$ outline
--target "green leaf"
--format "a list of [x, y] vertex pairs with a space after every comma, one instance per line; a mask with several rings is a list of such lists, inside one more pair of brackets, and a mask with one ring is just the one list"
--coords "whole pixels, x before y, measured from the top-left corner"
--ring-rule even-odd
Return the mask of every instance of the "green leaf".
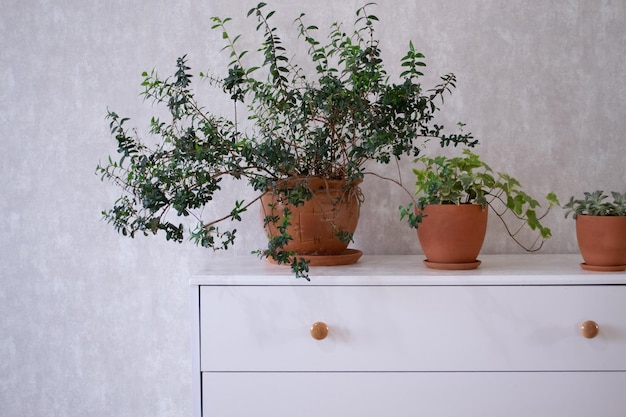
[[552, 192], [551, 192], [546, 196], [546, 200], [552, 205], [554, 205], [559, 206], [560, 204], [558, 198], [556, 194]]

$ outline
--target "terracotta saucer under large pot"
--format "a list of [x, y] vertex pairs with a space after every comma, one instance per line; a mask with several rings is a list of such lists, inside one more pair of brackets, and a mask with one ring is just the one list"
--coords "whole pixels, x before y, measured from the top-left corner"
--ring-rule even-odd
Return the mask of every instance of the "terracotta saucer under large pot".
[[622, 271], [626, 270], [626, 216], [601, 216], [577, 215], [576, 220], [576, 231], [579, 248], [584, 261], [581, 265], [584, 270], [601, 271]]
[[426, 258], [424, 262], [427, 267], [434, 269], [456, 270], [475, 269], [482, 263], [477, 257], [482, 247], [487, 227], [488, 209], [476, 204], [448, 205], [427, 205], [422, 212], [424, 216], [417, 229], [418, 238]]
[[[298, 256], [310, 261], [311, 266], [325, 266], [350, 264], [355, 262], [361, 257], [362, 252], [358, 250], [348, 249], [349, 240], [341, 239], [342, 235], [353, 235], [357, 227], [360, 210], [361, 196], [358, 184], [350, 184], [342, 180], [328, 180], [323, 178], [314, 177], [308, 178], [289, 179], [277, 186], [278, 190], [291, 188], [298, 182], [306, 182], [313, 193], [312, 199], [297, 207], [285, 201], [284, 194], [268, 192], [261, 198], [262, 214], [263, 218], [270, 216], [281, 216], [285, 207], [289, 208], [293, 216], [287, 230], [293, 239], [286, 244], [284, 250], [296, 252]], [[269, 236], [275, 236], [279, 234], [275, 224], [269, 223], [265, 229]]]

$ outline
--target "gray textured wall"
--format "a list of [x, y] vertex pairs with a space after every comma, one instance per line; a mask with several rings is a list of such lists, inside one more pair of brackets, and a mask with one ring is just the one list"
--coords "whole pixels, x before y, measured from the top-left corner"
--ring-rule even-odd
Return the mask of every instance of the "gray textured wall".
[[[137, 126], [145, 126], [152, 109], [138, 96], [141, 71], [156, 68], [169, 72], [178, 56], [188, 53], [196, 72], [228, 59], [219, 53], [219, 34], [210, 32], [210, 15], [237, 17], [233, 30], [248, 23], [243, 16], [255, 2], [144, 1], [66, 1], [4, 0], [0, 6], [0, 197], [0, 416], [190, 416], [190, 372], [187, 285], [190, 274], [208, 265], [214, 255], [189, 245], [176, 246], [157, 239], [125, 240], [100, 220], [100, 210], [112, 203], [118, 191], [100, 182], [94, 171], [97, 161], [115, 150], [104, 117], [107, 106], [134, 119]], [[488, 162], [517, 176], [535, 194], [555, 191], [563, 200], [586, 189], [625, 190], [624, 151], [626, 79], [626, 3], [620, 0], [484, 1], [448, 0], [381, 2], [375, 12], [383, 20], [379, 27], [386, 60], [399, 60], [410, 38], [427, 57], [429, 77], [455, 71], [459, 86], [444, 112], [448, 122], [465, 121], [482, 142], [480, 152]], [[403, 195], [372, 177], [364, 184], [366, 199], [354, 246], [372, 254], [420, 252], [414, 233], [399, 223], [395, 209]], [[301, 7], [292, 1], [282, 0], [271, 3], [280, 11], [275, 20], [291, 31], [291, 21], [303, 10], [323, 26], [335, 19], [351, 22], [359, 2], [320, 0]], [[572, 225], [559, 210], [548, 219], [555, 236], [543, 252], [577, 252]], [[262, 244], [262, 234], [253, 213], [241, 228], [243, 235], [235, 250], [216, 255], [223, 257], [246, 253]], [[492, 222], [483, 252], [518, 252], [498, 224]]]

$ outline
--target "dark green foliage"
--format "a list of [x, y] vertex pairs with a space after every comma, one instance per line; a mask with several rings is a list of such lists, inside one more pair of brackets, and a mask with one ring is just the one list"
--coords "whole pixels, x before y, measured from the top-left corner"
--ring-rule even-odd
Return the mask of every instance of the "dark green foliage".
[[[262, 195], [286, 177], [318, 177], [359, 181], [364, 175], [364, 165], [368, 160], [386, 164], [406, 156], [417, 157], [424, 140], [436, 138], [442, 145], [459, 144], [473, 146], [476, 142], [470, 133], [444, 134], [443, 127], [432, 122], [447, 93], [455, 87], [455, 75], [441, 76], [441, 84], [425, 91], [419, 81], [426, 63], [410, 41], [408, 51], [399, 64], [403, 71], [398, 81], [392, 81], [385, 68], [374, 25], [379, 19], [368, 12], [370, 4], [358, 9], [353, 32], [347, 31], [338, 23], [331, 25], [329, 36], [317, 37], [318, 26], [305, 24], [305, 15], [300, 15], [295, 21], [299, 38], [308, 45], [308, 57], [315, 66], [314, 74], [308, 74], [292, 60], [271, 20], [275, 12], [266, 10], [266, 3], [260, 3], [248, 12], [262, 38], [257, 56], [237, 48], [240, 35], [232, 36], [227, 28], [230, 18], [212, 18], [214, 29], [221, 32], [230, 61], [222, 76], [200, 73], [200, 77], [233, 101], [235, 112], [233, 118], [219, 117], [200, 105], [192, 87], [193, 77], [185, 55], [178, 58], [173, 76], [162, 80], [155, 71], [143, 73], [143, 97], [168, 110], [169, 120], [152, 118], [149, 132], [158, 145], [149, 147], [125, 126], [128, 120], [109, 110], [111, 134], [116, 138], [120, 158], [98, 166], [102, 178], [113, 182], [124, 190], [124, 194], [104, 216], [120, 233], [133, 237], [138, 231], [144, 234], [163, 232], [168, 240], [182, 241], [185, 235], [182, 224], [171, 219], [176, 216], [195, 216], [199, 224], [188, 235], [200, 246], [225, 250], [235, 242], [236, 229], [221, 231], [215, 226], [222, 221], [236, 222], [254, 201], [237, 201], [229, 214], [216, 220], [206, 221], [200, 217], [199, 210], [211, 203], [225, 176], [245, 181]], [[291, 265], [297, 276], [306, 276], [306, 262], [281, 249], [291, 238], [284, 227], [290, 218], [289, 213], [264, 219], [276, 225], [281, 234], [269, 240], [267, 248], [256, 253]], [[293, 190], [278, 190], [287, 194], [290, 202], [297, 205], [311, 198], [311, 191], [301, 188]], [[241, 132], [238, 128], [238, 106], [244, 106], [252, 126]]]

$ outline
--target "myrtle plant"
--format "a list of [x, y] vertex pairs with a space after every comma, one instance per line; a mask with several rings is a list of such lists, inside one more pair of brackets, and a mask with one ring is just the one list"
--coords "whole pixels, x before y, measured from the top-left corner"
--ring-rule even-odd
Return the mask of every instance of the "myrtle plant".
[[[329, 35], [319, 38], [317, 26], [306, 23], [307, 18], [303, 13], [295, 19], [296, 33], [307, 51], [305, 65], [301, 65], [283, 44], [279, 29], [272, 24], [274, 14], [265, 3], [260, 3], [247, 13], [260, 37], [260, 49], [252, 52], [239, 48], [241, 35], [233, 35], [229, 29], [230, 18], [212, 17], [213, 29], [220, 32], [224, 50], [230, 58], [226, 68], [199, 72], [199, 78], [217, 95], [225, 95], [233, 104], [233, 116], [225, 117], [209, 110], [193, 86], [194, 77], [186, 55], [178, 58], [173, 76], [163, 78], [155, 70], [142, 73], [143, 96], [157, 107], [166, 109], [167, 117], [151, 117], [149, 128], [150, 140], [142, 139], [129, 124], [129, 119], [109, 109], [110, 130], [117, 143], [118, 156], [98, 165], [97, 171], [103, 178], [121, 187], [124, 193], [103, 215], [123, 236], [163, 233], [168, 240], [182, 242], [187, 236], [201, 246], [214, 249], [227, 249], [236, 241], [236, 224], [247, 209], [268, 191], [277, 191], [296, 206], [311, 198], [312, 194], [304, 185], [291, 189], [284, 188], [285, 179], [317, 177], [346, 180], [349, 185], [359, 183], [366, 173], [364, 166], [369, 161], [385, 164], [407, 157], [417, 157], [424, 140], [436, 138], [444, 146], [457, 143], [472, 146], [477, 142], [470, 133], [445, 133], [444, 127], [435, 123], [434, 118], [457, 81], [453, 73], [441, 76], [440, 83], [427, 90], [420, 84], [425, 64], [423, 55], [409, 42], [407, 52], [400, 61], [401, 75], [396, 79], [389, 77], [374, 28], [379, 19], [369, 12], [371, 3], [357, 9], [353, 30], [346, 30], [341, 23], [331, 24]], [[262, 257], [271, 257], [279, 263], [290, 264], [297, 276], [307, 276], [308, 264], [283, 246], [293, 238], [286, 232], [292, 213], [286, 212], [263, 220], [279, 226], [280, 235], [271, 237], [267, 247], [256, 252]], [[213, 202], [226, 177], [247, 182], [258, 195], [250, 200], [239, 200], [218, 219], [204, 219], [200, 211]], [[178, 216], [195, 218], [197, 225], [186, 230]], [[242, 117], [247, 118], [246, 127], [241, 129]]]

